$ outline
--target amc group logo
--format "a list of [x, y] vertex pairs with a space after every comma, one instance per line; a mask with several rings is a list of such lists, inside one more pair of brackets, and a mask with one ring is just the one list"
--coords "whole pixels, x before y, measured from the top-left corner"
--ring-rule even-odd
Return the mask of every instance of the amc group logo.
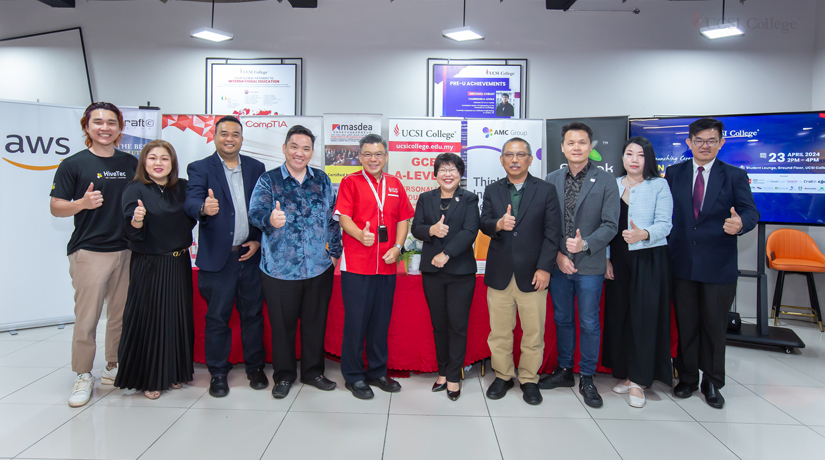
[[37, 171], [52, 170], [57, 168], [62, 159], [56, 158], [52, 155], [64, 156], [70, 152], [69, 137], [48, 137], [11, 134], [6, 136], [3, 160], [19, 168]]
[[517, 136], [527, 136], [527, 131], [523, 131], [504, 129], [499, 129], [497, 130], [485, 127], [481, 130], [487, 139], [488, 138], [495, 135], [510, 136], [516, 137]]

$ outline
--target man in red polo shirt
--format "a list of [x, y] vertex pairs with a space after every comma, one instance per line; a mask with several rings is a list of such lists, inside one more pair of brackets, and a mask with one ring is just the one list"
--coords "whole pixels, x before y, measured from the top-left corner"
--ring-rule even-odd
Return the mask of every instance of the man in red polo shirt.
[[[345, 311], [341, 363], [341, 369], [348, 389], [358, 399], [370, 399], [375, 397], [369, 385], [377, 386], [385, 392], [400, 392], [400, 384], [387, 376], [387, 339], [396, 281], [396, 263], [408, 230], [408, 220], [415, 216], [400, 179], [382, 172], [387, 160], [387, 143], [380, 135], [370, 134], [361, 139], [359, 155], [363, 170], [346, 176], [340, 183], [335, 213], [343, 230], [343, 251], [340, 261], [342, 295]], [[368, 364], [365, 370], [363, 359], [365, 345]]]

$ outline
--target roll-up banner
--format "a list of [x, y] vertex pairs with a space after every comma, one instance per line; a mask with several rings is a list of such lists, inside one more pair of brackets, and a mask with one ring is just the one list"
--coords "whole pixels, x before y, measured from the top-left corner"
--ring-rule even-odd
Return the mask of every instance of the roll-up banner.
[[4, 294], [0, 305], [0, 331], [73, 322], [74, 293], [68, 271], [67, 244], [73, 230], [73, 218], [54, 218], [49, 211], [50, 194], [56, 169], [62, 160], [86, 148], [80, 122], [84, 112], [84, 108], [21, 102], [0, 101], [0, 140], [3, 144], [0, 156], [0, 211], [4, 221], [0, 228], [0, 245], [3, 249], [0, 267], [0, 291]]
[[528, 170], [531, 175], [541, 178], [542, 162], [544, 155], [542, 148], [544, 125], [544, 120], [480, 120], [472, 119], [466, 121], [467, 138], [466, 157], [466, 189], [479, 195], [479, 207], [483, 202], [483, 194], [486, 186], [506, 176], [500, 157], [502, 148], [505, 142], [515, 137], [522, 138], [530, 144], [533, 155], [532, 162]]
[[362, 169], [359, 157], [359, 141], [368, 134], [381, 134], [382, 122], [382, 114], [324, 114], [324, 155], [325, 171], [330, 178], [333, 184], [338, 184], [347, 175]]
[[580, 122], [589, 126], [593, 131], [593, 148], [590, 155], [590, 160], [598, 167], [618, 177], [621, 173], [622, 167], [622, 146], [627, 139], [628, 129], [628, 116], [619, 116], [617, 117], [608, 117], [553, 119], [546, 120], [547, 140], [547, 166], [546, 171], [550, 173], [566, 165], [567, 161], [561, 149], [562, 138], [561, 133], [563, 127], [572, 122]]
[[123, 115], [124, 121], [124, 127], [122, 131], [123, 136], [117, 148], [137, 157], [144, 146], [152, 140], [159, 138], [160, 132], [160, 125], [159, 120], [160, 114], [159, 110], [151, 109], [143, 109], [131, 107], [119, 107]]
[[281, 166], [285, 160], [283, 149], [287, 132], [292, 126], [301, 125], [309, 129], [316, 137], [314, 145], [314, 154], [308, 165], [319, 169], [324, 170], [324, 154], [323, 117], [294, 116], [248, 116], [250, 117], [239, 117], [243, 127], [243, 145], [240, 153], [250, 156], [263, 162], [268, 170]]
[[389, 156], [387, 169], [389, 173], [398, 177], [404, 186], [411, 204], [415, 207], [419, 194], [438, 187], [435, 177], [433, 167], [435, 158], [441, 153], [450, 152], [460, 155], [462, 150], [462, 119], [442, 119], [431, 118], [427, 119], [389, 119]]

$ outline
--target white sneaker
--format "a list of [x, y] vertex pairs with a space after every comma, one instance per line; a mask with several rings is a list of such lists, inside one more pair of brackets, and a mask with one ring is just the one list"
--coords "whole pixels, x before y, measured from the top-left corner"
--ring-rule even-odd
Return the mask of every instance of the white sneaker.
[[101, 385], [113, 385], [118, 371], [118, 367], [115, 367], [110, 370], [104, 367], [101, 375]]
[[70, 407], [80, 407], [88, 403], [91, 397], [94, 378], [91, 373], [78, 374], [78, 375], [72, 390], [72, 393], [68, 401]]

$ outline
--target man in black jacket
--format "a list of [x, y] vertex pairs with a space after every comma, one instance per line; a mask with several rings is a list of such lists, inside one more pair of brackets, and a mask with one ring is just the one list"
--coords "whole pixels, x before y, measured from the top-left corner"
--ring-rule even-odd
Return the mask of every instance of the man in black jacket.
[[512, 138], [504, 144], [500, 159], [508, 177], [486, 186], [480, 222], [481, 231], [491, 237], [485, 275], [485, 283], [488, 287], [488, 302], [491, 330], [488, 341], [491, 352], [492, 367], [497, 377], [486, 392], [489, 399], [500, 399], [514, 386], [515, 370], [513, 356], [513, 332], [518, 314], [523, 332], [518, 377], [526, 403], [536, 405], [543, 401], [537, 385], [539, 379], [538, 372], [543, 360], [547, 289], [554, 267], [561, 237], [560, 212], [556, 191], [550, 184], [529, 174], [528, 169], [533, 159], [529, 143], [522, 138]]

